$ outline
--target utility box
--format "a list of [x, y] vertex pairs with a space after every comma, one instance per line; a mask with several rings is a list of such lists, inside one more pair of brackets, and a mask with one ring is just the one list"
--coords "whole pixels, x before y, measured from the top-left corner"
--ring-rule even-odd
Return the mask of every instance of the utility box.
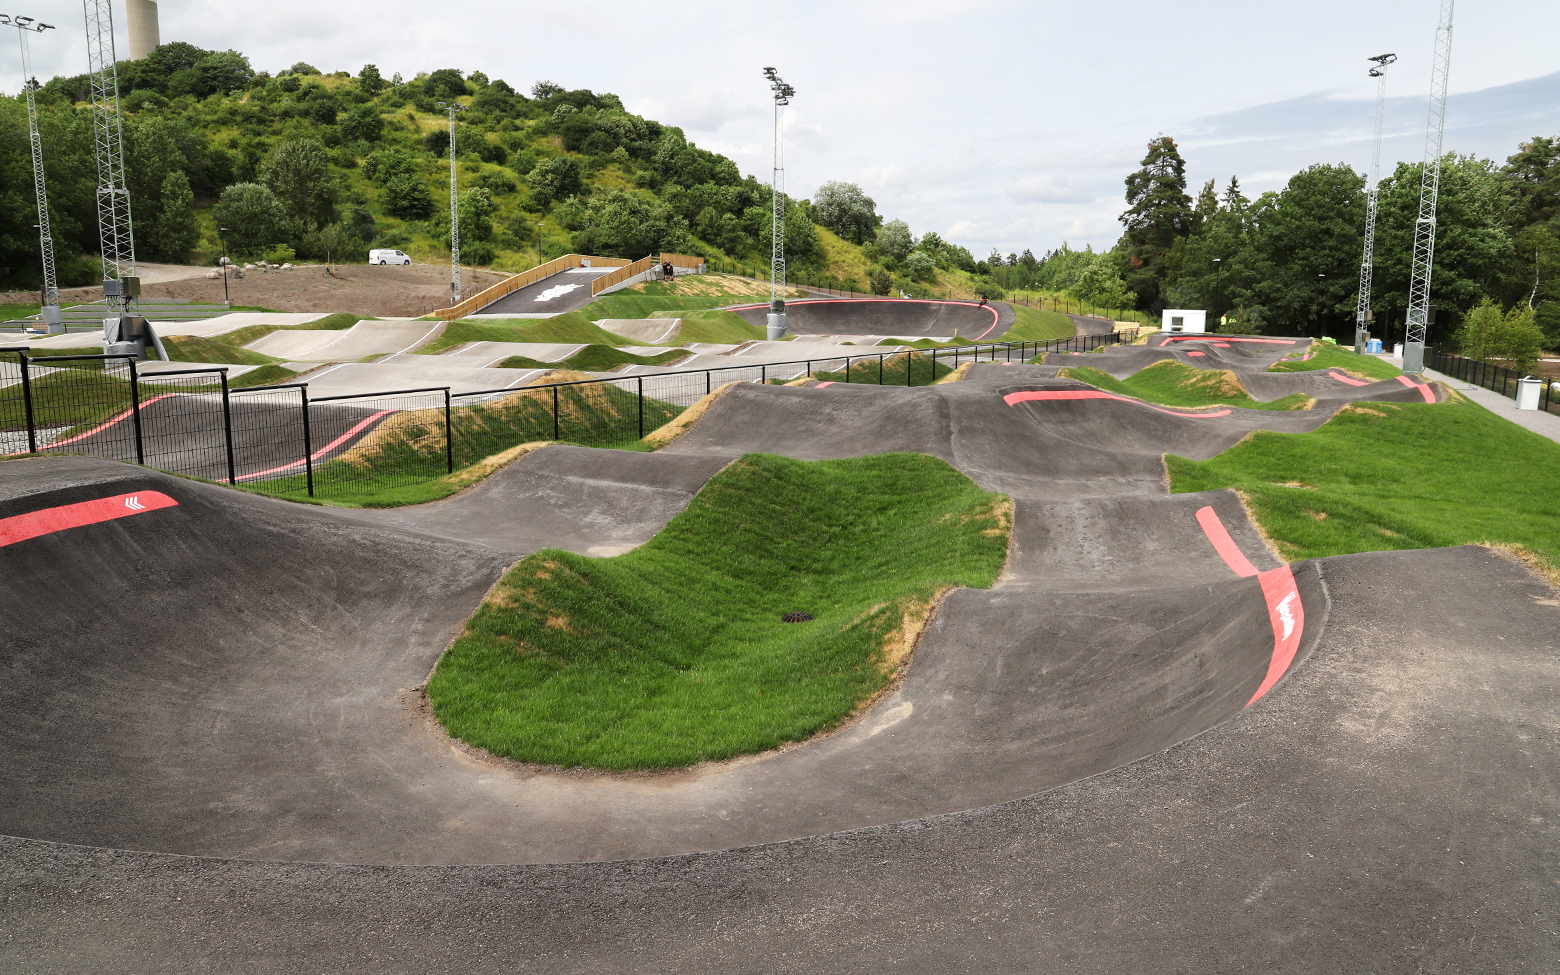
[[1186, 332], [1191, 333], [1206, 333], [1206, 310], [1165, 309], [1162, 313], [1162, 331], [1176, 333]]
[[1369, 339], [1367, 346], [1367, 352], [1371, 354], [1383, 354], [1383, 342], [1379, 339]]
[[1518, 410], [1538, 410], [1544, 381], [1530, 375], [1520, 379], [1517, 384], [1516, 406]]

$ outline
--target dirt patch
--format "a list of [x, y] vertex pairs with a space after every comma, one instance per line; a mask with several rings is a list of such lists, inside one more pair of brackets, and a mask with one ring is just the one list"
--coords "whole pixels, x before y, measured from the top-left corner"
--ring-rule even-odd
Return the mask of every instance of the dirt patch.
[[[254, 269], [228, 281], [230, 300], [236, 306], [260, 307], [285, 312], [346, 312], [375, 317], [419, 317], [449, 305], [449, 268], [431, 265], [391, 266], [337, 265], [329, 275], [322, 264], [268, 272]], [[142, 284], [142, 299], [181, 299], [204, 303], [220, 303], [224, 300], [222, 279], [199, 278]], [[510, 275], [480, 270], [462, 269], [462, 288], [468, 295], [497, 283]], [[101, 288], [61, 289], [61, 304], [77, 304], [101, 299]], [[37, 301], [37, 292], [23, 292], [13, 296], [0, 294], [0, 303], [25, 303]]]
[[643, 439], [647, 443], [658, 449], [674, 441], [689, 429], [713, 404], [720, 397], [739, 382], [729, 382], [718, 387], [666, 424], [646, 435]]
[[934, 384], [944, 384], [964, 381], [975, 362], [968, 362], [960, 365], [950, 373], [937, 380]]
[[[654, 295], [658, 297], [689, 296], [719, 297], [725, 296], [769, 298], [770, 286], [767, 282], [725, 274], [682, 275], [669, 282], [639, 282], [622, 290], [646, 293], [648, 284], [657, 284]], [[805, 296], [805, 292], [792, 288], [784, 292], [787, 299]]]

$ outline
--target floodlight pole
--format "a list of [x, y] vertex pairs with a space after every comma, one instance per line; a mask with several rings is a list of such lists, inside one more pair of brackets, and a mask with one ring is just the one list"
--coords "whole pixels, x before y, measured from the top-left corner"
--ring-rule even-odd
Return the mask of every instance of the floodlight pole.
[[439, 107], [447, 109], [449, 120], [450, 203], [451, 241], [451, 308], [462, 300], [462, 291], [459, 252], [458, 204], [455, 116], [457, 112], [464, 110], [464, 106], [456, 102], [447, 103], [439, 102]]
[[111, 0], [84, 0], [95, 152], [98, 174], [97, 199], [103, 280], [105, 300], [111, 314], [133, 313], [138, 305], [139, 281], [136, 275], [132, 218], [124, 162], [122, 120], [120, 115]]
[[1369, 72], [1370, 76], [1379, 79], [1372, 161], [1367, 189], [1367, 210], [1356, 317], [1355, 351], [1364, 354], [1367, 329], [1372, 319], [1371, 304], [1373, 268], [1374, 237], [1377, 214], [1380, 161], [1384, 117], [1385, 81], [1385, 67], [1395, 62], [1398, 57], [1394, 54], [1384, 54], [1369, 58], [1375, 65]]
[[28, 34], [56, 28], [32, 18], [0, 14], [0, 25], [15, 26], [18, 30], [34, 177], [43, 275], [41, 317], [47, 334], [63, 333], [64, 328], [60, 311], [56, 269], [44, 170], [28, 41]]
[[784, 303], [786, 272], [784, 253], [785, 198], [783, 152], [783, 118], [781, 109], [788, 104], [796, 90], [782, 80], [773, 67], [766, 67], [763, 74], [770, 83], [774, 104], [774, 138], [772, 192], [772, 241], [770, 309], [767, 319], [767, 338], [773, 341], [784, 337], [786, 330]]
[[1442, 0], [1433, 56], [1431, 89], [1419, 212], [1415, 225], [1414, 246], [1402, 368], [1405, 373], [1422, 373], [1427, 326], [1429, 319], [1437, 202], [1451, 50], [1454, 0]]

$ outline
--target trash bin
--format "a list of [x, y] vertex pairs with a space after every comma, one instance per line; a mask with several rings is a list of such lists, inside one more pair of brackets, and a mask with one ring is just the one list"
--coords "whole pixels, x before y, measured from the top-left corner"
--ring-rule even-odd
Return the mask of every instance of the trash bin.
[[1403, 343], [1395, 343], [1393, 350], [1393, 357], [1402, 358], [1403, 354]]
[[1383, 344], [1381, 340], [1377, 339], [1371, 339], [1368, 343], [1367, 348], [1367, 352], [1371, 354], [1381, 354], [1383, 351]]
[[1543, 381], [1530, 375], [1520, 379], [1517, 384], [1516, 406], [1518, 410], [1538, 410], [1543, 385]]

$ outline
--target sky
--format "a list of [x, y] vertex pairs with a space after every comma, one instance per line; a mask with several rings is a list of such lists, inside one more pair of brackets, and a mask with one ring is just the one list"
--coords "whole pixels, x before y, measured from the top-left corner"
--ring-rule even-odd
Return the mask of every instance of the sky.
[[[1158, 134], [1176, 137], [1188, 165], [1189, 192], [1237, 174], [1247, 196], [1281, 188], [1293, 172], [1317, 162], [1369, 168], [1376, 88], [1366, 58], [1391, 51], [1382, 171], [1422, 158], [1438, 0], [1317, 0], [1304, 6], [1247, 0], [1118, 0], [1114, 3], [984, 0], [835, 0], [828, 2], [543, 3], [490, 0], [231, 3], [214, 0], [160, 0], [161, 39], [244, 52], [257, 70], [275, 71], [302, 60], [328, 72], [375, 63], [386, 77], [450, 67], [481, 71], [526, 92], [538, 79], [620, 95], [628, 110], [682, 128], [691, 141], [734, 158], [744, 172], [770, 179], [773, 105], [761, 69], [773, 65], [798, 92], [785, 116], [787, 189], [804, 198], [829, 179], [857, 183], [887, 219], [904, 219], [917, 235], [931, 229], [977, 254], [1113, 244], [1119, 236], [1124, 180]], [[1526, 138], [1560, 134], [1560, 4], [1550, 0], [1464, 0], [1455, 23], [1445, 149], [1504, 161]], [[86, 71], [82, 5], [64, 0], [0, 0], [0, 11], [36, 17], [59, 28], [31, 40], [35, 75]], [[20, 59], [10, 41], [0, 45], [0, 91], [20, 89]], [[122, 2], [114, 3], [119, 51], [128, 51]]]

